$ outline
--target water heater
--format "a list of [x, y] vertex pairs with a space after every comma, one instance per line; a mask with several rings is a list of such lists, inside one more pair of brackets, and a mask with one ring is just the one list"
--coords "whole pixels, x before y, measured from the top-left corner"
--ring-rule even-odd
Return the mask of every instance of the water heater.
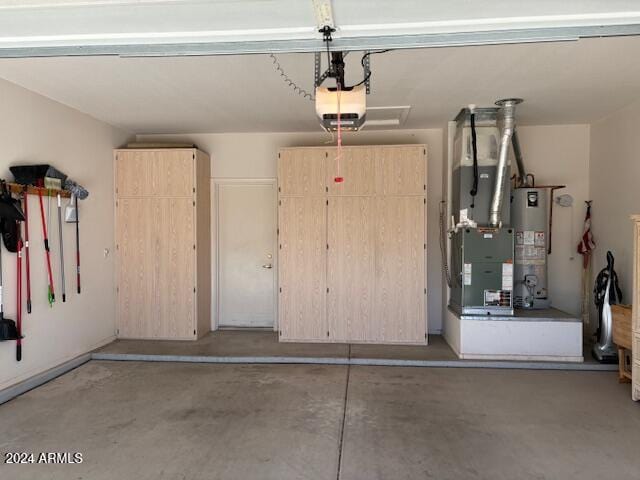
[[524, 309], [545, 309], [550, 307], [550, 300], [548, 296], [547, 273], [548, 223], [547, 189], [522, 187], [512, 191], [511, 224], [515, 234], [515, 246], [513, 286], [514, 307]]

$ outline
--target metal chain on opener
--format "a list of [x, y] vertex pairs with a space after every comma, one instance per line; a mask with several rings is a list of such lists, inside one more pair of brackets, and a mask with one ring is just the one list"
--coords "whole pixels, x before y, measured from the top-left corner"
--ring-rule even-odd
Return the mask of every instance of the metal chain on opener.
[[272, 60], [274, 66], [276, 70], [279, 74], [285, 83], [295, 92], [305, 98], [311, 101], [315, 101], [315, 96], [304, 89], [298, 86], [286, 73], [279, 62], [276, 56], [271, 53], [269, 55]]

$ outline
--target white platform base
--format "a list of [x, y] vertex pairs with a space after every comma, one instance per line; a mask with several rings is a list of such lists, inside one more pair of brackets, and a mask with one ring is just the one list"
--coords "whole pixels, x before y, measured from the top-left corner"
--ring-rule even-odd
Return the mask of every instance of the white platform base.
[[446, 308], [444, 335], [447, 342], [461, 359], [486, 360], [505, 360], [579, 362], [583, 361], [583, 343], [582, 322], [578, 319], [555, 309], [533, 312], [519, 312], [513, 317], [461, 316]]

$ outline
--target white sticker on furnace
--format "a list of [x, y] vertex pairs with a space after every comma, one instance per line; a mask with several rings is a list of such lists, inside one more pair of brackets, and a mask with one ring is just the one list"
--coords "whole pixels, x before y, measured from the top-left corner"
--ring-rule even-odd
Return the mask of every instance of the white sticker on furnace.
[[502, 290], [507, 290], [511, 291], [513, 288], [513, 263], [502, 263]]
[[464, 276], [463, 274], [464, 280], [464, 285], [471, 285], [472, 283], [472, 264], [468, 263], [465, 263], [464, 266]]

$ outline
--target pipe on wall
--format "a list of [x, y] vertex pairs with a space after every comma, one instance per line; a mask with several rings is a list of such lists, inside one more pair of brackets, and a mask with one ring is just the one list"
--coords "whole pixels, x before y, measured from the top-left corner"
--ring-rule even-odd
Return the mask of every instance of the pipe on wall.
[[532, 186], [525, 168], [524, 162], [520, 145], [517, 129], [514, 128], [511, 140], [518, 171], [518, 177], [517, 186], [532, 187]]

